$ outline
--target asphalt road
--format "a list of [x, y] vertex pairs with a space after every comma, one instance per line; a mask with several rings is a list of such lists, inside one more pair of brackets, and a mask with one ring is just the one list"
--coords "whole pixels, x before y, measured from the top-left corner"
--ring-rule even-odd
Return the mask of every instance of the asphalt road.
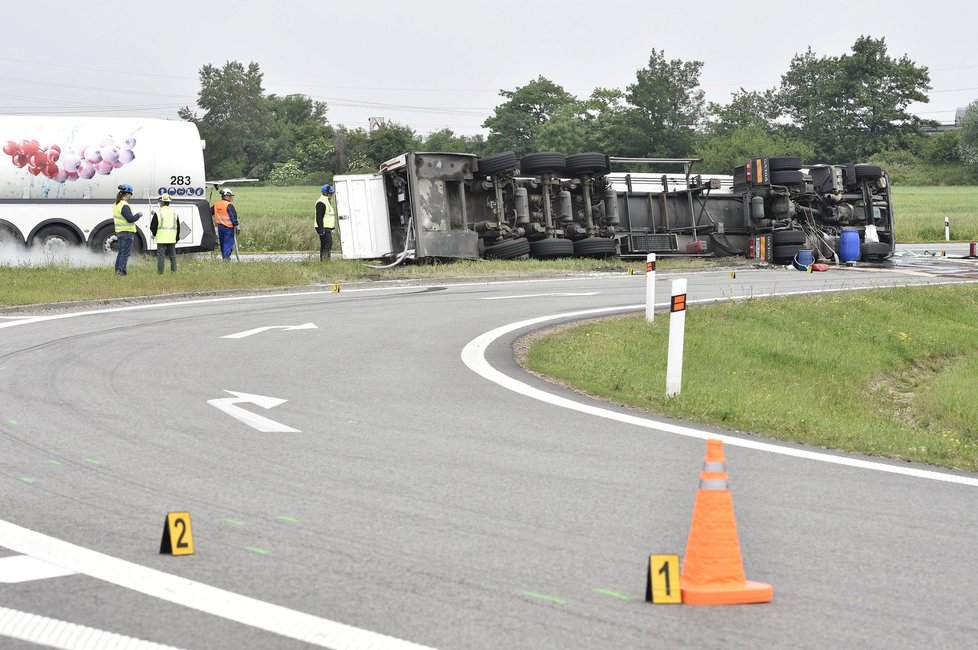
[[[181, 302], [33, 316], [7, 314], [0, 329], [0, 647], [38, 647], [21, 637], [59, 647], [81, 647], [85, 637], [115, 647], [248, 648], [332, 647], [543, 648], [737, 647], [968, 647], [978, 635], [974, 611], [978, 476], [787, 445], [659, 420], [581, 397], [520, 372], [511, 355], [514, 340], [537, 327], [606, 312], [643, 310], [645, 279], [639, 276], [607, 275], [548, 281], [376, 287]], [[747, 577], [774, 585], [771, 604], [717, 608], [645, 604], [645, 568], [649, 553], [683, 553], [707, 435], [723, 435]], [[837, 269], [819, 275], [768, 269], [688, 274], [690, 304], [738, 296], [974, 280], [976, 267], [964, 262], [915, 258], [888, 269]], [[194, 555], [159, 554], [166, 512], [190, 512]], [[659, 273], [656, 303], [664, 307], [673, 275]]]

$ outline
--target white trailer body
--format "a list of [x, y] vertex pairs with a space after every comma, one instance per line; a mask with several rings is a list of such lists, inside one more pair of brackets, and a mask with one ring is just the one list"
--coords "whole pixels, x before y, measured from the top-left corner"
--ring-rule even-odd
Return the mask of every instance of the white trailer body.
[[149, 231], [150, 211], [157, 206], [157, 196], [168, 194], [181, 219], [181, 238], [176, 247], [181, 250], [212, 250], [216, 241], [205, 194], [203, 147], [196, 125], [189, 122], [132, 118], [0, 116], [0, 215], [0, 242], [24, 246], [85, 245], [96, 251], [107, 251], [116, 247], [111, 208], [121, 183], [133, 186], [132, 210], [145, 215], [137, 224], [136, 250], [152, 250], [157, 246]]
[[341, 175], [334, 177], [333, 184], [336, 190], [336, 205], [342, 255], [344, 259], [378, 259], [394, 255], [390, 228], [388, 224], [389, 213], [387, 205], [383, 177], [378, 174], [363, 174], [361, 175]]

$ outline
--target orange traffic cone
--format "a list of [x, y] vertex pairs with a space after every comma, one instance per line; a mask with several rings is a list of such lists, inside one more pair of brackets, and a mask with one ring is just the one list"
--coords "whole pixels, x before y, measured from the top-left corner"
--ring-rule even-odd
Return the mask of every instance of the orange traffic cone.
[[707, 442], [707, 452], [694, 505], [693, 515], [681, 575], [681, 591], [683, 604], [706, 605], [739, 604], [770, 602], [773, 598], [773, 587], [768, 584], [750, 581], [745, 578], [733, 507], [732, 494], [729, 490], [722, 441], [710, 438]]

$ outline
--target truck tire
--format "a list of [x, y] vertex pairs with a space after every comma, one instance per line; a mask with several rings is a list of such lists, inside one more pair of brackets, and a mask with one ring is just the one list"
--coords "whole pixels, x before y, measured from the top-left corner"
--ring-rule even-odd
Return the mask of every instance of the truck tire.
[[880, 166], [869, 164], [855, 164], [855, 175], [856, 179], [862, 179], [875, 180], [881, 178], [883, 174], [883, 170]]
[[791, 245], [795, 244], [800, 245], [804, 245], [807, 240], [807, 236], [805, 232], [800, 230], [775, 230], [772, 237], [774, 246], [785, 245]]
[[773, 248], [773, 258], [775, 262], [790, 262], [803, 247], [800, 245], [775, 245]]
[[501, 172], [515, 171], [519, 169], [519, 161], [513, 151], [508, 151], [491, 155], [478, 159], [478, 171], [480, 175], [487, 176], [492, 176]]
[[578, 257], [601, 258], [613, 257], [617, 255], [617, 248], [616, 241], [610, 238], [594, 237], [590, 237], [573, 242], [574, 255]]
[[861, 257], [862, 261], [880, 261], [889, 257], [892, 252], [890, 244], [883, 242], [862, 242], [861, 247]]
[[516, 239], [508, 240], [485, 247], [483, 253], [483, 257], [487, 259], [513, 259], [530, 254], [530, 246], [527, 238], [518, 238]]
[[530, 242], [530, 253], [532, 257], [543, 260], [574, 256], [575, 252], [574, 243], [569, 240], [561, 238], [549, 238]]
[[610, 164], [608, 156], [601, 153], [589, 152], [570, 155], [566, 157], [566, 163], [565, 172], [568, 176], [593, 175], [597, 175], [602, 176], [610, 172]]
[[559, 173], [563, 172], [566, 166], [566, 155], [554, 152], [543, 152], [524, 155], [520, 160], [520, 169], [522, 173], [527, 174], [552, 173]]
[[796, 156], [782, 156], [778, 157], [769, 157], [769, 168], [771, 172], [779, 171], [801, 170], [802, 165], [800, 157]]
[[780, 170], [778, 171], [772, 171], [770, 177], [771, 183], [775, 185], [782, 185], [786, 186], [804, 184], [805, 182], [804, 174], [799, 170]]
[[69, 248], [76, 246], [80, 243], [75, 233], [70, 229], [64, 226], [54, 225], [43, 228], [32, 240], [32, 246], [44, 249], [47, 252], [65, 251]]

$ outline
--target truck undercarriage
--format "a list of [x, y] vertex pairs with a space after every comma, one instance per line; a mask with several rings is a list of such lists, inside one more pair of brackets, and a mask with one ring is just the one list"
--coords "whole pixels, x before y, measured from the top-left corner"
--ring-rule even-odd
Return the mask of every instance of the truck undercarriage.
[[[740, 255], [770, 263], [790, 263], [801, 250], [810, 250], [814, 260], [834, 262], [879, 261], [892, 256], [895, 247], [892, 206], [887, 175], [879, 166], [854, 164], [802, 166], [800, 158], [790, 156], [753, 158], [734, 170], [731, 176], [692, 175], [695, 160], [615, 158], [592, 152], [569, 155], [553, 152], [532, 153], [518, 158], [511, 151], [479, 158], [467, 153], [407, 153], [383, 164], [378, 174], [335, 177], [343, 257], [354, 259], [420, 260], [433, 259], [604, 257], [643, 257], [648, 254], [715, 256]], [[663, 172], [611, 170], [636, 167], [667, 169]]]

